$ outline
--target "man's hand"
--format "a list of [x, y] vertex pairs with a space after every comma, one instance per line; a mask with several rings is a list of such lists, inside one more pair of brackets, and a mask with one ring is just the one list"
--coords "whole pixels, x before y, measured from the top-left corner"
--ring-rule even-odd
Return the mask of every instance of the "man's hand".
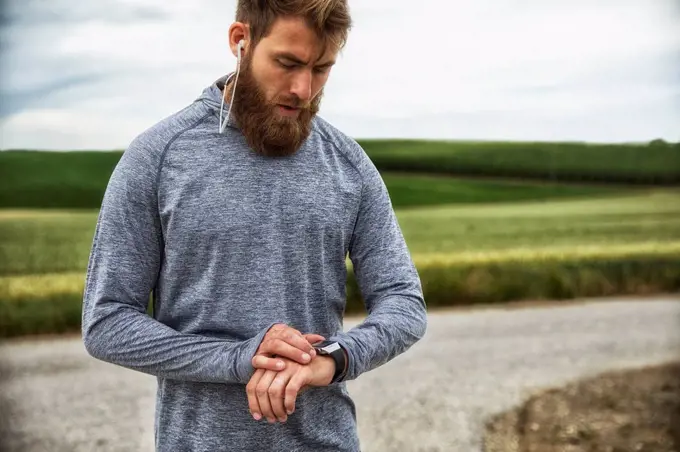
[[307, 386], [329, 386], [335, 372], [335, 363], [333, 359], [327, 356], [319, 355], [309, 365], [302, 365], [291, 361], [287, 361], [285, 370], [279, 371], [257, 369], [246, 387], [250, 412], [257, 421], [264, 417], [271, 423], [278, 420], [285, 423], [288, 414], [292, 414], [295, 409], [295, 402], [298, 395]]
[[324, 337], [316, 334], [303, 334], [297, 330], [284, 324], [276, 324], [270, 328], [264, 337], [255, 354], [252, 359], [252, 364], [255, 369], [266, 369], [276, 371], [282, 370], [286, 367], [286, 363], [284, 359], [276, 359], [276, 357], [282, 358], [286, 358], [291, 361], [303, 364], [309, 363], [316, 355], [315, 351], [312, 344], [324, 340]]

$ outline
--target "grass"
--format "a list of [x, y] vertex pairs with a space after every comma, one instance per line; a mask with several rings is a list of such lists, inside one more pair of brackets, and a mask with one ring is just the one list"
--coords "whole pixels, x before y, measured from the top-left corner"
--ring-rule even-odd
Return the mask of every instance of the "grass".
[[[408, 245], [415, 259], [430, 259], [434, 256], [443, 256], [457, 260], [471, 256], [532, 255], [538, 252], [557, 255], [587, 247], [598, 249], [655, 244], [662, 246], [680, 239], [680, 191], [666, 190], [640, 194], [583, 199], [564, 199], [545, 202], [443, 206], [424, 208], [397, 209], [397, 215]], [[42, 274], [85, 270], [98, 211], [4, 210], [0, 217], [0, 275]]]
[[[474, 204], [466, 203], [397, 209], [397, 215], [420, 274], [427, 302], [430, 307], [529, 299], [554, 299], [606, 295], [679, 291], [680, 287], [680, 190], [655, 190], [611, 192], [573, 199], [557, 196], [540, 201], [508, 202], [520, 195], [502, 201], [503, 187], [489, 184], [483, 197], [485, 203]], [[0, 210], [0, 331], [5, 335], [60, 332], [78, 329], [85, 271], [98, 211], [20, 210]], [[348, 286], [348, 312], [362, 312], [363, 304], [351, 271]], [[460, 194], [466, 186], [462, 181], [451, 181]]]
[[21, 151], [0, 151], [0, 208], [91, 208], [99, 206], [111, 173], [122, 154], [121, 152], [103, 152], [93, 151], [89, 152]]
[[81, 211], [77, 212], [41, 210], [0, 210], [0, 275], [17, 274], [35, 274], [55, 272], [65, 272], [84, 269], [89, 255], [98, 211]]
[[501, 253], [513, 250], [561, 249], [582, 246], [597, 246], [630, 245], [638, 243], [663, 243], [680, 239], [680, 191], [668, 190], [616, 197], [610, 196], [590, 199], [562, 200], [494, 205], [452, 206], [406, 209], [399, 211], [398, 217], [411, 251], [416, 255], [437, 253], [455, 256], [464, 253], [484, 252]]
[[[552, 255], [571, 254], [586, 249], [597, 250], [596, 254], [641, 246], [665, 247], [680, 239], [680, 190], [658, 190], [650, 192], [586, 199], [564, 199], [547, 202], [532, 202], [501, 204], [455, 205], [421, 208], [397, 209], [397, 215], [408, 245], [416, 260], [440, 258], [459, 260], [479, 256], [529, 256], [541, 253]], [[83, 271], [86, 266], [98, 211], [5, 210], [0, 213], [0, 275], [17, 275]]]
[[[664, 259], [676, 257], [680, 259], [680, 240], [666, 243], [644, 243], [611, 247], [593, 247], [549, 248], [530, 250], [513, 250], [503, 253], [495, 252], [458, 254], [433, 254], [415, 255], [414, 260], [419, 270], [447, 268], [469, 268], [477, 266], [506, 266], [529, 263], [539, 265], [557, 264], [564, 262], [627, 259], [638, 257], [648, 257]], [[75, 271], [21, 275], [12, 275], [0, 276], [0, 301], [43, 298], [47, 293], [51, 296], [65, 296], [82, 293], [84, 286], [84, 269]], [[347, 264], [351, 269], [351, 262]]]
[[[574, 186], [556, 186], [551, 184], [470, 180], [417, 175], [387, 174], [384, 177], [408, 239], [415, 252], [448, 251], [461, 251], [470, 246], [486, 249], [496, 247], [503, 237], [518, 244], [517, 240], [530, 240], [522, 230], [534, 233], [536, 227], [525, 214], [533, 210], [543, 210], [548, 200], [600, 196], [599, 201], [594, 201], [597, 210], [610, 199], [617, 204], [616, 194], [629, 192], [621, 188]], [[2, 209], [0, 213], [0, 262], [0, 275], [15, 274], [32, 274], [83, 270], [89, 253], [97, 214], [96, 209]], [[495, 217], [499, 215], [513, 215], [517, 213], [513, 219], [512, 232], [508, 237], [508, 225], [499, 226]], [[470, 204], [479, 202], [488, 203], [487, 207], [452, 207], [448, 204]], [[541, 204], [527, 204], [517, 205], [513, 202], [527, 200], [543, 200]], [[424, 209], [405, 210], [415, 205], [428, 207]], [[632, 208], [639, 208], [638, 202], [632, 202]], [[555, 221], [561, 222], [563, 218], [559, 217]], [[625, 213], [635, 215], [636, 211]], [[575, 234], [567, 230], [567, 235]], [[431, 208], [441, 206], [440, 210]]]
[[382, 174], [395, 208], [410, 207], [426, 207], [449, 204], [506, 203], [510, 202], [544, 200], [611, 195], [619, 194], [627, 190], [620, 187], [556, 184], [548, 182], [532, 182], [524, 180], [515, 181], [503, 180], [483, 180], [471, 178], [455, 178], [437, 175], [398, 173], [387, 172]]
[[[612, 253], [605, 250], [573, 253], [545, 253], [534, 256], [490, 255], [485, 259], [440, 261], [421, 257], [416, 259], [425, 297], [429, 308], [479, 304], [499, 303], [518, 300], [563, 299], [628, 294], [641, 294], [677, 292], [680, 288], [680, 240], [669, 247], [655, 247], [622, 248]], [[80, 330], [84, 275], [83, 271], [51, 274], [0, 277], [0, 336], [11, 337], [34, 334], [49, 334]], [[347, 313], [365, 313], [361, 295], [353, 275], [350, 270], [347, 291]]]
[[377, 167], [384, 171], [413, 171], [467, 175], [534, 178], [557, 181], [590, 181], [656, 184], [680, 184], [680, 144], [608, 144], [517, 142], [455, 142], [412, 140], [359, 140]]
[[[551, 182], [614, 182], [628, 184], [680, 184], [680, 144], [604, 144], [564, 143], [474, 142], [456, 142], [413, 140], [359, 140], [381, 172], [396, 171], [455, 174], [461, 176], [474, 176], [535, 179]], [[0, 155], [0, 208], [98, 208], [112, 170], [122, 155], [122, 151], [59, 152], [51, 151], [2, 151]], [[511, 186], [492, 184], [474, 188], [470, 183], [456, 182], [450, 184], [440, 179], [410, 179], [395, 175], [387, 178], [388, 185], [395, 194], [395, 206], [426, 205], [441, 202], [466, 202], [538, 199], [596, 193], [594, 188], [568, 187], [553, 185], [543, 187], [531, 186], [525, 183]], [[599, 191], [603, 192], [611, 189], [600, 187]]]

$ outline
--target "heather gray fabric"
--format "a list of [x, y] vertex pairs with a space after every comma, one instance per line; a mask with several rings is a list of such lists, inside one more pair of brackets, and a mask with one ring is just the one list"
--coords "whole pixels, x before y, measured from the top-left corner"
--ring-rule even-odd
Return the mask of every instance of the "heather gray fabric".
[[[426, 333], [426, 310], [418, 275], [408, 252], [380, 174], [357, 143], [320, 118], [315, 119], [313, 132], [302, 148], [290, 158], [268, 159], [251, 152], [233, 121], [220, 136], [217, 125], [224, 77], [212, 84], [190, 105], [146, 130], [133, 140], [112, 173], [98, 218], [87, 271], [82, 322], [83, 341], [89, 353], [101, 360], [158, 377], [156, 416], [156, 446], [158, 451], [360, 451], [354, 404], [345, 383], [403, 353]], [[255, 421], [249, 413], [245, 386], [254, 371], [250, 360], [267, 330], [278, 321], [288, 324], [305, 333], [317, 333], [340, 342], [349, 355], [349, 369], [345, 381], [322, 388], [313, 388], [299, 395], [295, 411], [284, 424]], [[351, 257], [369, 314], [363, 324], [343, 333], [347, 252]], [[145, 314], [150, 292], [154, 292], [154, 319]]]

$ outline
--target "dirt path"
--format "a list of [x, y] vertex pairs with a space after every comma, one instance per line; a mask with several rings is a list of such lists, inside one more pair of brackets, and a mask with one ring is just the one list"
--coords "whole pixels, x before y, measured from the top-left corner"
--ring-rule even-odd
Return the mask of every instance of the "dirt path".
[[484, 442], [486, 452], [591, 452], [595, 451], [628, 452], [666, 452], [680, 450], [680, 361], [672, 363], [627, 370], [605, 372], [594, 377], [576, 381], [562, 387], [551, 388], [532, 397], [521, 406], [495, 416], [490, 420]]

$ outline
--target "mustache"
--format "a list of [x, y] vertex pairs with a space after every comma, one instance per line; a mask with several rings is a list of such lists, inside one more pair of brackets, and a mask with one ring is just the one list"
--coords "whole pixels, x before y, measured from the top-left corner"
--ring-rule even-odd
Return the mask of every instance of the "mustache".
[[303, 110], [308, 110], [312, 107], [314, 99], [308, 102], [303, 102], [300, 98], [296, 96], [290, 97], [278, 97], [273, 101], [273, 105], [279, 105], [279, 104]]

